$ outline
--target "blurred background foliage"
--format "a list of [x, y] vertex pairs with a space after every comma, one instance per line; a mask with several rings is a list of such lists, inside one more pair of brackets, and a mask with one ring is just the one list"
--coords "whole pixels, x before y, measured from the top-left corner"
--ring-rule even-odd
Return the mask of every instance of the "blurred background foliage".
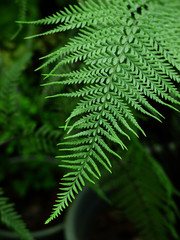
[[[62, 138], [64, 133], [63, 128], [59, 128], [64, 122], [76, 102], [70, 102], [65, 99], [56, 98], [48, 101], [45, 97], [61, 90], [62, 87], [56, 88], [52, 86], [42, 87], [43, 79], [42, 74], [49, 69], [43, 69], [43, 71], [35, 71], [36, 68], [40, 66], [39, 58], [46, 54], [51, 50], [62, 45], [73, 33], [63, 33], [59, 35], [49, 36], [40, 39], [30, 40], [25, 40], [24, 37], [28, 36], [37, 31], [41, 31], [40, 26], [24, 26], [15, 22], [19, 20], [38, 19], [53, 13], [74, 1], [69, 1], [55, 0], [50, 2], [46, 2], [41, 0], [9, 0], [0, 2], [0, 27], [1, 31], [0, 40], [0, 160], [0, 179], [1, 185], [6, 185], [11, 184], [21, 197], [25, 194], [32, 185], [35, 189], [50, 188], [57, 185], [57, 181], [55, 181], [54, 172], [59, 171], [56, 160], [52, 158], [58, 154], [58, 149], [57, 144]], [[52, 159], [47, 161], [47, 157], [51, 156]], [[13, 164], [19, 162], [22, 164]], [[35, 170], [36, 174], [32, 174]]]

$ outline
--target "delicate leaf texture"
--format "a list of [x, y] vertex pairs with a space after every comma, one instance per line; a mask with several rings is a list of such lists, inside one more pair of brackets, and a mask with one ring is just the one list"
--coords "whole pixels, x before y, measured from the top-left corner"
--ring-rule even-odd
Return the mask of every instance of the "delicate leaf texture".
[[[71, 170], [63, 177], [63, 191], [59, 194], [57, 203], [52, 214], [47, 223], [60, 214], [65, 209], [85, 183], [85, 179], [91, 182], [100, 177], [99, 163], [110, 171], [111, 165], [108, 157], [109, 153], [119, 158], [118, 154], [110, 148], [109, 141], [118, 144], [125, 150], [124, 136], [128, 138], [131, 131], [135, 134], [137, 129], [144, 133], [133, 115], [133, 109], [159, 120], [162, 116], [152, 104], [153, 100], [160, 104], [175, 108], [172, 104], [179, 104], [178, 99], [180, 95], [176, 86], [180, 79], [179, 73], [180, 65], [179, 45], [180, 41], [180, 2], [175, 0], [170, 1], [130, 0], [89, 0], [76, 6], [72, 6], [49, 17], [30, 23], [39, 24], [58, 24], [56, 28], [35, 36], [39, 36], [56, 33], [76, 28], [80, 29], [78, 35], [70, 40], [65, 46], [42, 58], [47, 59], [39, 69], [51, 63], [56, 62], [55, 67], [45, 77], [54, 76], [59, 77], [58, 81], [51, 82], [48, 84], [79, 84], [78, 90], [68, 93], [62, 93], [52, 96], [79, 97], [80, 101], [67, 120], [66, 128], [70, 122], [72, 122], [68, 132], [68, 140], [66, 149], [59, 149], [67, 152], [59, 158], [63, 158], [61, 166]], [[67, 64], [78, 63], [84, 62], [81, 69], [66, 73], [59, 74], [55, 72]]]
[[3, 194], [4, 194], [2, 188], [0, 188], [0, 216], [1, 222], [5, 224], [8, 228], [10, 228], [16, 232], [20, 239], [25, 240], [33, 240], [33, 238], [30, 234], [24, 223], [21, 218], [16, 212], [14, 208], [14, 204], [8, 203], [8, 198], [4, 197]]
[[123, 214], [136, 226], [139, 231], [139, 233], [143, 239], [152, 240], [169, 240], [171, 235], [175, 239], [179, 239], [174, 227], [176, 218], [174, 213], [179, 214], [177, 207], [173, 199], [173, 195], [177, 193], [172, 184], [161, 167], [146, 151], [139, 143], [134, 144], [134, 141], [126, 155], [126, 161], [122, 162], [114, 162], [113, 167], [114, 170], [111, 176], [104, 174], [103, 182], [101, 183], [101, 187], [111, 201], [112, 205], [120, 208], [122, 214]]

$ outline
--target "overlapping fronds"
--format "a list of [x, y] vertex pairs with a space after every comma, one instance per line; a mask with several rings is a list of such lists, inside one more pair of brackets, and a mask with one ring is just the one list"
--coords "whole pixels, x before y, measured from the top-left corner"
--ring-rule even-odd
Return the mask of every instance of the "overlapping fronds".
[[138, 143], [133, 143], [126, 155], [126, 161], [122, 162], [114, 162], [112, 175], [108, 176], [105, 173], [101, 187], [112, 202], [114, 206], [118, 207], [123, 214], [132, 222], [139, 231], [139, 233], [143, 239], [152, 240], [150, 239], [159, 240], [169, 240], [171, 235], [175, 239], [179, 239], [175, 229], [175, 224], [176, 214], [179, 215], [176, 204], [173, 199], [174, 195], [179, 194], [170, 181], [162, 168], [150, 154]]
[[[153, 101], [163, 105], [175, 108], [173, 104], [179, 104], [178, 99], [180, 95], [176, 86], [180, 79], [179, 73], [180, 67], [179, 42], [180, 16], [180, 4], [178, 0], [168, 1], [130, 0], [126, 1], [118, 0], [89, 0], [78, 5], [72, 6], [51, 16], [41, 20], [30, 22], [34, 24], [58, 24], [55, 28], [41, 34], [37, 34], [33, 37], [56, 33], [79, 27], [79, 35], [73, 38], [63, 47], [45, 56], [46, 61], [40, 68], [44, 67], [51, 63], [55, 63], [55, 67], [45, 77], [54, 76], [59, 77], [58, 81], [51, 82], [48, 84], [78, 84], [78, 91], [61, 93], [50, 97], [79, 97], [80, 101], [67, 120], [66, 126], [69, 127], [67, 141], [63, 143], [66, 147], [59, 150], [67, 152], [59, 158], [63, 158], [61, 166], [71, 170], [62, 178], [63, 191], [59, 194], [57, 203], [51, 216], [47, 222], [58, 216], [68, 205], [85, 183], [84, 179], [94, 183], [93, 177], [98, 179], [101, 175], [99, 168], [99, 163], [111, 172], [111, 164], [107, 154], [120, 158], [118, 154], [110, 148], [109, 141], [125, 149], [124, 137], [129, 138], [130, 131], [136, 134], [136, 128], [144, 133], [134, 116], [132, 108], [141, 113], [159, 120], [162, 116], [153, 105]], [[66, 73], [55, 73], [68, 64], [82, 65], [81, 69]]]
[[33, 240], [33, 238], [26, 227], [25, 224], [21, 218], [20, 215], [17, 214], [14, 207], [14, 204], [10, 203], [8, 203], [8, 198], [3, 196], [4, 194], [2, 188], [0, 188], [0, 218], [1, 222], [7, 226], [9, 228], [15, 231], [15, 232], [19, 237], [20, 239], [25, 240]]

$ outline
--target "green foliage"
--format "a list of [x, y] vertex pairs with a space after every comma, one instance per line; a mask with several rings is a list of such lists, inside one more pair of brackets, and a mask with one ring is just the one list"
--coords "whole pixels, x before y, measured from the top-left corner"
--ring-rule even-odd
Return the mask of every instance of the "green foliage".
[[[18, 0], [17, 3], [18, 1], [19, 9], [20, 9], [19, 14], [19, 20], [24, 21], [26, 16], [27, 6], [27, 0]], [[22, 29], [22, 24], [19, 24], [18, 27], [17, 31], [15, 33], [12, 37], [12, 39], [16, 38], [16, 37], [20, 32]]]
[[[62, 191], [58, 196], [57, 204], [54, 206], [54, 210], [47, 223], [60, 214], [68, 205], [85, 184], [85, 180], [92, 182], [100, 177], [99, 163], [111, 172], [111, 165], [108, 154], [121, 158], [110, 146], [110, 142], [126, 150], [125, 137], [129, 138], [130, 132], [136, 135], [136, 128], [144, 134], [133, 113], [133, 109], [160, 121], [161, 114], [153, 105], [153, 101], [171, 108], [176, 109], [172, 104], [179, 104], [178, 99], [180, 95], [176, 86], [180, 79], [179, 75], [180, 63], [179, 47], [180, 39], [179, 35], [180, 21], [180, 4], [178, 0], [168, 1], [156, 1], [140, 0], [136, 1], [102, 0], [88, 0], [78, 5], [72, 6], [49, 17], [39, 20], [25, 23], [40, 24], [58, 24], [57, 26], [43, 33], [32, 36], [34, 37], [43, 36], [77, 28], [79, 29], [78, 36], [71, 39], [66, 45], [44, 57], [46, 61], [39, 69], [58, 61], [50, 72], [46, 74], [46, 78], [54, 76], [60, 78], [56, 81], [44, 85], [69, 85], [74, 84], [78, 85], [78, 90], [56, 94], [49, 97], [79, 97], [80, 101], [66, 121], [66, 128], [69, 128], [67, 137], [68, 141], [64, 141], [65, 148], [59, 148], [66, 153], [58, 157], [62, 159], [61, 167], [71, 169], [62, 179]], [[55, 72], [69, 64], [75, 64], [82, 68], [66, 73]]]
[[[57, 162], [54, 158], [41, 155], [37, 153], [37, 154], [33, 156], [23, 157], [18, 156], [10, 159], [6, 159], [6, 164], [2, 162], [0, 170], [0, 179], [1, 185], [6, 186], [3, 188], [12, 189], [8, 192], [13, 192], [13, 196], [18, 196], [18, 199], [25, 198], [27, 194], [35, 193], [38, 191], [45, 191], [49, 192], [57, 186], [56, 177], [59, 172], [56, 166]], [[13, 181], [9, 181], [10, 178]]]
[[[56, 185], [54, 178], [52, 173], [54, 169], [53, 163], [47, 164], [46, 159], [47, 154], [57, 154], [57, 150], [56, 143], [63, 133], [57, 129], [59, 122], [56, 120], [61, 113], [56, 113], [58, 106], [51, 105], [45, 113], [43, 110], [43, 114], [39, 114], [39, 110], [47, 108], [47, 102], [44, 98], [44, 93], [41, 94], [40, 89], [36, 89], [31, 82], [33, 75], [28, 77], [27, 68], [31, 63], [32, 49], [25, 47], [17, 51], [20, 56], [15, 58], [11, 57], [10, 61], [3, 65], [2, 72], [0, 75], [0, 126], [0, 148], [1, 153], [0, 170], [0, 181], [7, 185], [6, 181], [9, 179], [13, 179], [10, 184], [20, 196], [24, 196], [32, 184], [32, 180], [37, 181], [33, 185], [33, 189], [39, 188], [44, 189], [49, 189]], [[37, 173], [35, 178], [34, 176], [34, 170], [30, 167], [33, 165], [32, 161], [36, 161], [37, 163], [36, 171]], [[13, 164], [14, 158], [16, 155], [19, 159], [19, 163]], [[20, 175], [24, 164], [26, 165], [23, 176]], [[15, 169], [15, 173], [11, 174], [11, 169]], [[31, 161], [25, 161], [25, 157], [32, 160]], [[38, 180], [46, 177], [46, 181]], [[22, 51], [21, 55], [18, 51]], [[43, 164], [43, 168], [39, 166]], [[51, 121], [53, 117], [55, 120]], [[19, 177], [22, 180], [18, 180]]]
[[0, 95], [0, 119], [1, 127], [2, 127], [7, 124], [9, 125], [9, 121], [11, 117], [15, 121], [17, 120], [15, 120], [18, 116], [18, 104], [17, 100], [18, 90], [20, 80], [20, 76], [22, 72], [25, 68], [28, 61], [30, 60], [31, 54], [30, 52], [26, 52], [23, 56], [16, 60], [15, 63], [11, 65], [8, 69], [8, 71], [6, 70], [1, 74], [1, 78], [0, 87], [1, 88]]
[[[29, 64], [32, 53], [27, 51], [26, 53], [17, 59], [8, 67], [2, 72], [1, 76], [0, 89], [1, 87], [0, 96], [0, 121], [2, 132], [0, 139], [0, 144], [3, 145], [10, 141], [12, 143], [8, 145], [13, 147], [8, 149], [9, 153], [13, 152], [15, 148], [19, 148], [19, 152], [21, 152], [26, 155], [41, 151], [49, 153], [50, 152], [55, 152], [55, 143], [60, 136], [62, 132], [55, 130], [55, 127], [50, 124], [49, 121], [43, 121], [40, 127], [37, 127], [38, 122], [33, 119], [35, 115], [38, 116], [38, 107], [45, 105], [45, 103], [42, 103], [41, 96], [36, 95], [36, 99], [31, 102], [31, 95], [35, 92], [31, 93], [28, 88], [28, 92], [29, 96], [26, 95], [26, 91], [23, 87], [22, 80], [28, 81], [23, 78], [23, 71], [27, 66], [27, 62]], [[49, 112], [49, 117], [54, 114], [51, 109]], [[19, 140], [17, 145], [17, 140]], [[56, 127], [58, 126], [56, 123]]]
[[[22, 35], [32, 34], [33, 26], [22, 26], [22, 24], [16, 25], [15, 20], [24, 20], [29, 17], [37, 17], [39, 11], [38, 6], [40, 1], [33, 0], [26, 5], [26, 0], [10, 0], [2, 2], [0, 10], [1, 17], [0, 28], [2, 29], [0, 39], [0, 154], [0, 185], [7, 188], [11, 188], [16, 192], [17, 196], [22, 197], [30, 190], [38, 189], [45, 190], [50, 189], [56, 186], [54, 172], [54, 167], [53, 158], [47, 163], [47, 155], [55, 155], [58, 151], [56, 145], [62, 135], [62, 130], [57, 130], [59, 123], [64, 123], [64, 112], [59, 113], [58, 110], [62, 108], [61, 101], [55, 101], [50, 105], [44, 98], [47, 94], [56, 92], [52, 86], [45, 87], [43, 92], [40, 86], [40, 80], [39, 75], [30, 70], [34, 69], [35, 61], [33, 61], [33, 57], [38, 55], [42, 50], [44, 42], [40, 41], [36, 44], [32, 44], [31, 40], [24, 42]], [[20, 161], [17, 163], [13, 164], [16, 156]], [[36, 169], [33, 168], [33, 161], [36, 161]], [[29, 158], [32, 161], [24, 161]], [[33, 175], [36, 170], [36, 176]], [[34, 179], [34, 184], [31, 183]], [[42, 181], [45, 177], [47, 179]]]
[[174, 227], [176, 218], [175, 214], [180, 215], [174, 202], [173, 196], [179, 194], [173, 186], [161, 166], [157, 163], [139, 142], [134, 141], [130, 146], [125, 158], [126, 161], [114, 161], [113, 168], [113, 174], [110, 176], [105, 174], [102, 182], [100, 185], [101, 189], [106, 193], [112, 204], [120, 209], [121, 213], [125, 215], [139, 230], [140, 235], [145, 239], [164, 240], [168, 240], [171, 235], [178, 240], [178, 236]]
[[14, 208], [14, 204], [8, 203], [8, 198], [7, 198], [3, 196], [4, 194], [2, 188], [0, 188], [0, 218], [2, 223], [3, 223], [9, 228], [15, 231], [19, 238], [23, 240], [33, 240], [33, 238], [30, 234], [24, 223], [21, 218], [20, 215], [17, 214]]
[[[29, 46], [24, 46], [17, 50], [18, 57], [11, 57], [7, 64], [4, 60], [2, 71], [0, 74], [1, 81], [0, 82], [0, 123], [1, 127], [0, 146], [6, 146], [6, 152], [10, 155], [17, 151], [19, 155], [28, 155], [41, 152], [42, 154], [57, 153], [57, 150], [55, 144], [62, 134], [61, 132], [57, 130], [59, 122], [56, 118], [60, 118], [61, 114], [57, 112], [58, 104], [61, 101], [56, 101], [49, 107], [47, 111], [43, 111], [47, 106], [47, 102], [44, 98], [48, 92], [54, 93], [51, 86], [49, 88], [46, 92], [40, 92], [39, 88], [34, 87], [34, 76], [28, 76], [27, 67], [30, 67], [33, 48], [32, 50]], [[40, 111], [44, 112], [42, 115]]]

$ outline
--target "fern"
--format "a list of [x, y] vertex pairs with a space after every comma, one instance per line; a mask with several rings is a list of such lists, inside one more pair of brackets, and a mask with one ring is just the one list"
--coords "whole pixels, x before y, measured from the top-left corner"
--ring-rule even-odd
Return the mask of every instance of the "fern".
[[22, 136], [20, 136], [19, 142], [19, 146], [20, 148], [25, 150], [26, 154], [28, 153], [29, 154], [41, 152], [46, 153], [53, 153], [57, 154], [57, 149], [55, 148], [55, 144], [60, 138], [62, 134], [59, 130], [55, 129], [47, 124], [46, 123], [37, 129], [36, 128], [35, 129], [36, 125], [32, 125], [31, 128], [28, 128], [24, 131]]
[[[19, 14], [19, 19], [22, 21], [24, 21], [26, 16], [27, 6], [27, 0], [18, 0], [17, 2], [19, 6], [19, 11], [20, 9]], [[22, 29], [22, 24], [20, 24], [19, 23], [18, 28], [17, 30], [11, 38], [11, 40], [15, 39], [21, 31]]]
[[109, 198], [112, 204], [120, 209], [122, 214], [123, 214], [135, 225], [143, 239], [168, 240], [171, 235], [176, 239], [178, 239], [177, 233], [174, 227], [175, 225], [175, 213], [179, 215], [176, 204], [173, 199], [173, 195], [179, 194], [166, 175], [162, 168], [151, 155], [146, 152], [141, 144], [136, 141], [129, 147], [129, 150], [125, 156], [126, 161], [122, 162], [114, 162], [113, 168], [114, 170], [112, 176], [103, 175], [105, 176], [100, 186], [101, 188]]
[[18, 109], [17, 97], [19, 84], [19, 80], [23, 70], [25, 69], [26, 65], [30, 59], [32, 54], [28, 51], [22, 56], [16, 60], [16, 62], [11, 65], [7, 71], [7, 69], [3, 72], [2, 72], [1, 76], [0, 89], [1, 87], [0, 96], [0, 114], [1, 118], [0, 119], [5, 120], [0, 124], [7, 124], [7, 121], [8, 117], [17, 115], [17, 107]]
[[[109, 141], [124, 149], [128, 149], [124, 144], [126, 136], [129, 140], [131, 131], [136, 135], [137, 128], [145, 135], [141, 127], [138, 123], [133, 113], [134, 109], [143, 114], [161, 121], [162, 114], [152, 105], [153, 101], [171, 108], [176, 109], [173, 104], [179, 104], [178, 99], [180, 95], [176, 86], [180, 79], [179, 73], [180, 65], [179, 45], [180, 41], [179, 35], [180, 23], [180, 4], [178, 0], [169, 1], [131, 0], [126, 1], [118, 0], [89, 0], [64, 10], [44, 19], [23, 23], [42, 24], [57, 24], [57, 26], [43, 33], [32, 36], [29, 38], [57, 33], [75, 28], [79, 29], [78, 36], [71, 39], [66, 45], [44, 57], [45, 61], [39, 69], [45, 67], [51, 63], [55, 63], [55, 67], [45, 77], [59, 76], [59, 80], [45, 84], [65, 85], [78, 84], [78, 90], [58, 94], [49, 97], [79, 97], [80, 101], [67, 120], [65, 129], [69, 128], [67, 137], [68, 141], [64, 141], [65, 148], [59, 149], [67, 153], [58, 157], [62, 159], [61, 167], [71, 169], [62, 179], [62, 188], [52, 214], [46, 223], [58, 216], [75, 197], [76, 193], [85, 185], [85, 180], [94, 183], [94, 178], [99, 179], [101, 175], [99, 164], [103, 165], [111, 173], [111, 163], [108, 156], [109, 153], [117, 158], [121, 158], [110, 146]], [[73, 63], [80, 63], [82, 68], [66, 73], [59, 73], [60, 68]]]
[[3, 223], [9, 228], [15, 231], [19, 238], [23, 240], [33, 240], [33, 238], [30, 234], [21, 218], [16, 212], [14, 208], [14, 204], [8, 203], [8, 198], [7, 198], [3, 196], [4, 194], [2, 188], [0, 188], [0, 218], [2, 223]]

